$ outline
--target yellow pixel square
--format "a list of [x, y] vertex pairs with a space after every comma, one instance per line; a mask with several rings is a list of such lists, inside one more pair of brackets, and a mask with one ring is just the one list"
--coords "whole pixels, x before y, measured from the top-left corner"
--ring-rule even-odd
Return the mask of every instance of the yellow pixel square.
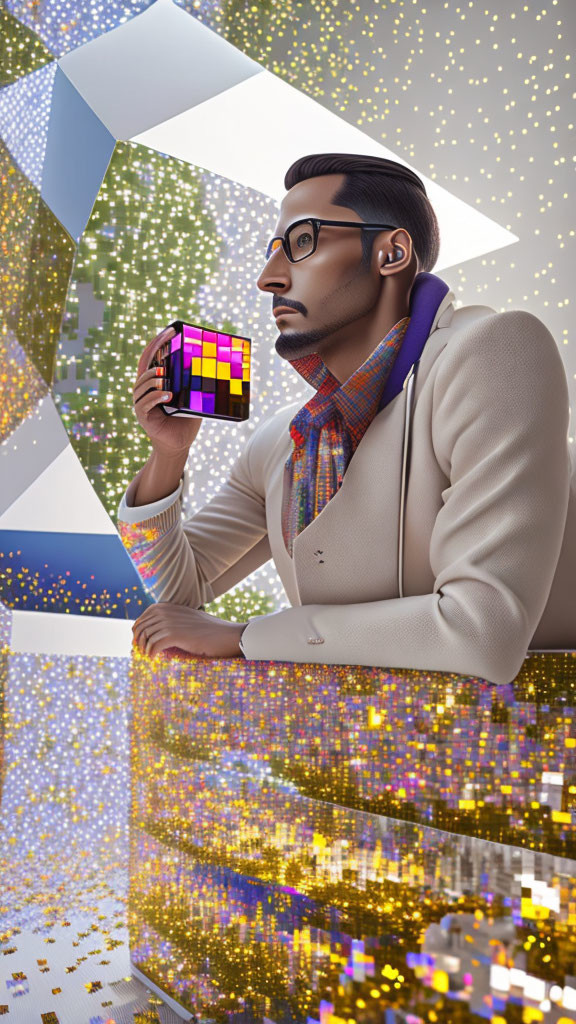
[[206, 358], [202, 357], [202, 376], [209, 376], [216, 377], [216, 358]]
[[242, 381], [238, 378], [230, 378], [230, 394], [242, 394]]
[[202, 375], [202, 357], [193, 357], [191, 364], [191, 371], [192, 375]]
[[243, 347], [243, 343], [242, 339], [237, 338], [233, 338], [231, 339], [232, 345], [231, 344], [232, 350], [242, 350]]
[[217, 346], [215, 342], [208, 342], [204, 341], [202, 349], [202, 356], [205, 358], [216, 358], [217, 354]]
[[230, 379], [230, 363], [221, 361], [217, 365], [217, 379]]

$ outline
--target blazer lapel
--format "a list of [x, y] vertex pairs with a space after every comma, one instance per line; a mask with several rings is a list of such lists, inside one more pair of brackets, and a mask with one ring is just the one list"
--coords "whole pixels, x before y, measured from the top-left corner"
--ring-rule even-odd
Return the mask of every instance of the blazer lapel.
[[[371, 422], [350, 461], [340, 487], [318, 515], [294, 540], [293, 566], [301, 604], [324, 603], [349, 603], [397, 596], [398, 552], [398, 535], [402, 450], [406, 390], [402, 390]], [[282, 540], [285, 556], [290, 558]]]

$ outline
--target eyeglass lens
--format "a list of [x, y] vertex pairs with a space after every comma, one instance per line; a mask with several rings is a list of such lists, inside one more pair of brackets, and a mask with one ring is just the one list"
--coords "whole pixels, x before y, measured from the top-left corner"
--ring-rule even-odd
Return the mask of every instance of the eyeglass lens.
[[288, 236], [288, 246], [292, 259], [296, 261], [304, 258], [312, 253], [314, 249], [314, 230], [312, 222], [301, 222], [290, 229]]
[[[292, 260], [297, 261], [309, 256], [314, 250], [314, 228], [312, 222], [305, 221], [293, 226], [289, 231], [287, 237], [288, 249]], [[281, 240], [277, 238], [269, 243], [266, 254], [267, 260], [277, 248], [281, 246]]]

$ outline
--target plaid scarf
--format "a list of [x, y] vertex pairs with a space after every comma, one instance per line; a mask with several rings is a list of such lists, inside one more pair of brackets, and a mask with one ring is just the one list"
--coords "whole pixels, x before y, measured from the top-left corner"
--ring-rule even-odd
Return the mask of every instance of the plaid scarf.
[[282, 501], [282, 531], [287, 550], [292, 557], [294, 539], [320, 512], [339, 488], [352, 455], [377, 411], [387, 382], [411, 319], [409, 315], [396, 323], [363, 364], [342, 385], [316, 353], [290, 360], [291, 365], [318, 391], [291, 420], [289, 428], [293, 443], [292, 452], [285, 464]]

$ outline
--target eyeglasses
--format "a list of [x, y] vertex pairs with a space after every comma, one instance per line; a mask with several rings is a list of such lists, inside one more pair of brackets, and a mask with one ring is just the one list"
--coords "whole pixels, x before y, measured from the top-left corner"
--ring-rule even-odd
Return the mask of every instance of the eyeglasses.
[[315, 252], [321, 226], [328, 225], [359, 228], [365, 230], [396, 229], [395, 225], [321, 219], [317, 218], [305, 218], [297, 221], [290, 225], [283, 236], [275, 236], [269, 242], [266, 251], [266, 261], [281, 244], [289, 261], [294, 263], [306, 258]]

